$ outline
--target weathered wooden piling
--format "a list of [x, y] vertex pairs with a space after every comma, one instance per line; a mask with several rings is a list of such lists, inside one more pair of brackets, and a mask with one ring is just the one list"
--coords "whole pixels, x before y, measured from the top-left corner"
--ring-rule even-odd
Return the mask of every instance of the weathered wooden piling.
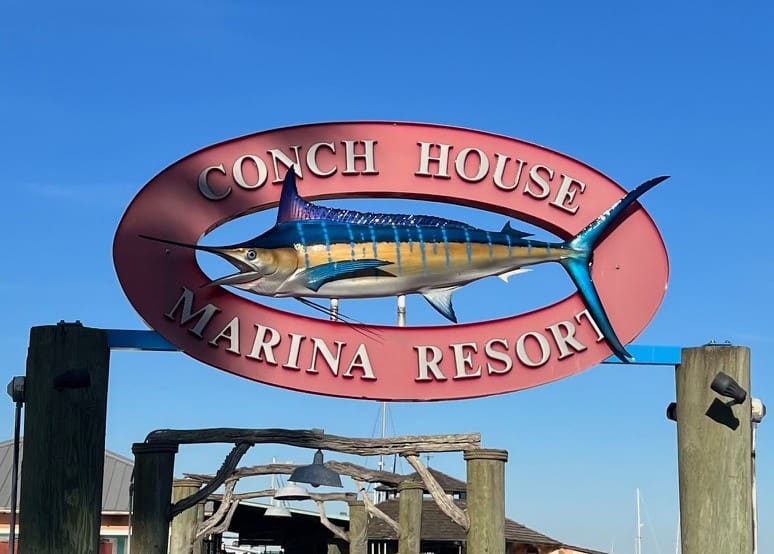
[[132, 448], [135, 457], [131, 544], [131, 551], [145, 554], [167, 554], [168, 550], [170, 514], [174, 465], [174, 459], [178, 449], [177, 443], [160, 441], [151, 443], [135, 443]]
[[367, 527], [367, 517], [365, 505], [363, 501], [355, 500], [348, 500], [349, 514], [349, 535], [350, 539], [349, 546], [349, 554], [367, 554], [367, 544], [368, 540]]
[[[709, 552], [752, 553], [752, 482], [750, 376], [750, 350], [745, 347], [710, 345], [705, 347], [683, 349], [681, 363], [676, 369], [678, 455], [682, 554], [705, 554]], [[731, 377], [748, 393], [743, 403], [731, 407], [729, 400], [711, 390], [711, 383], [720, 370]]]
[[399, 554], [418, 554], [420, 550], [422, 515], [424, 484], [420, 481], [407, 480], [400, 483], [398, 487], [399, 495]]
[[463, 457], [467, 462], [467, 505], [469, 521], [469, 528], [467, 534], [467, 554], [505, 554], [505, 463], [508, 457], [507, 451], [492, 449], [466, 450]]
[[[170, 528], [169, 554], [202, 554], [202, 541], [194, 541], [195, 532], [198, 525], [203, 521], [204, 505], [200, 503], [176, 515], [172, 520]], [[201, 483], [195, 480], [187, 479], [175, 479], [172, 485], [172, 502], [175, 503], [196, 493], [199, 489]]]
[[25, 392], [24, 451], [21, 472], [19, 551], [40, 554], [57, 554], [63, 552], [76, 552], [80, 554], [98, 554], [99, 544], [105, 440], [109, 355], [106, 334], [102, 330], [83, 327], [80, 323], [61, 323], [54, 325], [35, 327], [31, 329], [26, 371]]

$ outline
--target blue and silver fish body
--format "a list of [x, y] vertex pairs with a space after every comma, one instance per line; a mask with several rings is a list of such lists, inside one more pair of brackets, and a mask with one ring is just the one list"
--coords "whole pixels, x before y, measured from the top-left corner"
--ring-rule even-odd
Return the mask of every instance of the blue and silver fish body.
[[179, 245], [215, 253], [237, 267], [237, 273], [214, 280], [210, 285], [228, 285], [260, 295], [276, 297], [368, 298], [417, 293], [425, 297], [433, 307], [449, 320], [457, 322], [451, 298], [454, 289], [489, 276], [508, 276], [540, 263], [557, 262], [568, 272], [589, 311], [615, 355], [625, 362], [632, 359], [616, 335], [593, 283], [590, 272], [594, 248], [604, 235], [622, 220], [626, 209], [643, 194], [668, 177], [654, 178], [638, 186], [570, 240], [563, 242], [547, 242], [530, 239], [530, 234], [513, 229], [508, 223], [499, 231], [487, 231], [456, 221], [430, 216], [368, 213], [324, 207], [304, 201], [296, 192], [295, 173], [291, 169], [284, 180], [276, 225], [264, 233], [246, 242], [224, 247]]
[[[514, 230], [508, 225], [500, 232], [491, 232], [452, 222], [440, 225], [381, 223], [353, 223], [322, 220], [301, 220], [279, 224], [265, 234], [237, 246], [251, 257], [270, 252], [283, 254], [286, 264], [256, 264], [256, 268], [264, 268], [261, 278], [253, 282], [220, 281], [254, 293], [282, 297], [367, 298], [416, 293], [435, 298], [451, 294], [451, 290], [485, 277], [509, 275], [527, 266], [549, 261], [557, 261], [575, 254], [566, 244], [524, 240], [525, 233]], [[443, 309], [431, 299], [431, 304], [450, 320], [456, 321], [450, 303]], [[241, 272], [236, 279], [241, 281], [245, 274]], [[291, 260], [291, 252], [295, 252], [296, 260]], [[271, 273], [264, 271], [271, 266]]]

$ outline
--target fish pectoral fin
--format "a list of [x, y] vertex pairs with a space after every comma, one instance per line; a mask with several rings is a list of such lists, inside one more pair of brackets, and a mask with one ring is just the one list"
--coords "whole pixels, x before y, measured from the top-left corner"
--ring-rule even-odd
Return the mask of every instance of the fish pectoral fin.
[[457, 323], [457, 320], [452, 303], [452, 294], [458, 287], [447, 287], [449, 288], [435, 289], [419, 292], [430, 304], [430, 305], [442, 315], [454, 323]]
[[[303, 280], [306, 287], [316, 292], [325, 284], [332, 281], [352, 278], [360, 276], [359, 274], [365, 271], [374, 270], [383, 266], [392, 264], [391, 262], [377, 259], [365, 259], [361, 260], [355, 260], [332, 262], [309, 268], [302, 271], [298, 276]], [[380, 271], [379, 275], [395, 277], [395, 275], [384, 271]]]
[[527, 268], [519, 268], [497, 275], [497, 277], [507, 283], [510, 277], [521, 274], [531, 271], [531, 269]]

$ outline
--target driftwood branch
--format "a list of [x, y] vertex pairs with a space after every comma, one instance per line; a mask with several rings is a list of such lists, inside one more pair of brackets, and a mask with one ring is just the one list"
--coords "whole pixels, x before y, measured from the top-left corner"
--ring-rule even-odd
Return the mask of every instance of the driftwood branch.
[[236, 481], [226, 483], [226, 489], [223, 495], [219, 498], [211, 496], [221, 502], [215, 513], [209, 518], [198, 526], [195, 534], [194, 541], [195, 541], [205, 536], [219, 533], [228, 529], [232, 518], [241, 500], [245, 500], [262, 497], [271, 497], [276, 493], [275, 489], [268, 489], [245, 493], [240, 493], [234, 494], [234, 489], [236, 485]]
[[469, 520], [467, 514], [455, 504], [452, 500], [448, 498], [445, 492], [432, 475], [415, 454], [409, 454], [404, 457], [420, 476], [439, 508], [456, 523], [466, 531], [469, 529]]
[[[420, 452], [451, 452], [480, 449], [480, 434], [425, 435], [396, 437], [377, 439], [357, 439], [325, 434], [322, 430], [253, 429], [216, 428], [195, 430], [178, 430], [164, 429], [151, 432], [146, 438], [146, 443], [161, 441], [179, 444], [230, 443], [236, 445], [216, 475], [187, 474], [186, 476], [207, 484], [199, 491], [172, 506], [172, 513], [176, 514], [207, 497], [222, 484], [226, 483], [226, 490], [219, 507], [215, 514], [197, 528], [197, 538], [227, 529], [240, 499], [272, 495], [265, 491], [237, 495], [233, 493], [236, 482], [243, 477], [274, 474], [290, 474], [298, 467], [293, 464], [276, 464], [246, 467], [236, 469], [236, 465], [249, 447], [257, 443], [285, 444], [290, 446], [319, 449], [364, 456], [387, 454], [402, 454], [421, 477], [428, 490], [442, 511], [465, 530], [469, 528], [468, 515], [451, 501], [417, 456]], [[409, 476], [374, 470], [346, 462], [329, 461], [325, 465], [342, 475], [353, 478], [362, 492], [364, 488], [361, 482], [380, 483], [396, 486]], [[330, 500], [347, 500], [347, 493], [310, 495], [320, 509], [321, 522], [337, 536], [347, 541], [346, 534], [327, 519], [323, 502]], [[381, 518], [397, 531], [399, 527], [397, 523], [373, 505], [367, 494], [363, 494], [363, 500], [369, 513]]]
[[[226, 515], [220, 523], [208, 531], [207, 535], [215, 535], [220, 534], [228, 530], [230, 524], [235, 512], [239, 505], [239, 501], [232, 501], [230, 506]], [[196, 537], [195, 541], [197, 540], [202, 537]]]
[[223, 463], [213, 479], [197, 492], [180, 500], [170, 508], [169, 521], [178, 514], [195, 505], [203, 501], [223, 484], [228, 476], [232, 474], [240, 460], [253, 444], [246, 442], [241, 442], [236, 445], [226, 457]]
[[399, 524], [388, 515], [376, 506], [374, 504], [371, 500], [367, 492], [363, 483], [359, 481], [355, 481], [367, 510], [371, 514], [385, 521], [395, 532], [399, 534]]
[[[328, 461], [324, 465], [328, 468], [333, 470], [340, 474], [354, 479], [371, 483], [382, 483], [388, 485], [395, 486], [408, 477], [399, 474], [371, 469], [347, 462]], [[299, 466], [292, 464], [268, 464], [266, 465], [247, 466], [235, 469], [231, 475], [227, 477], [226, 482], [252, 476], [279, 474], [289, 475]], [[211, 474], [195, 474], [185, 473], [184, 477], [202, 482], [208, 482], [214, 478]]]
[[226, 516], [230, 506], [236, 482], [226, 483], [225, 490], [218, 508], [208, 519], [200, 523], [197, 527], [195, 535], [195, 540], [211, 534], [211, 530], [215, 528], [220, 521]]
[[[207, 536], [220, 533], [227, 530], [238, 506], [240, 501], [263, 497], [273, 497], [276, 492], [275, 488], [235, 494], [234, 489], [238, 480], [234, 479], [227, 482], [223, 496], [211, 495], [211, 498], [218, 500], [220, 504], [218, 508], [212, 516], [198, 526], [194, 540]], [[321, 524], [327, 528], [336, 536], [348, 542], [349, 537], [345, 530], [337, 526], [328, 519], [324, 506], [325, 501], [342, 501], [347, 502], [352, 501], [356, 497], [356, 493], [311, 493], [309, 498], [317, 503]], [[201, 476], [205, 478], [210, 476]]]
[[[315, 501], [319, 500], [324, 502], [333, 501], [339, 501], [346, 502], [355, 499], [356, 494], [351, 492], [343, 493], [310, 493], [310, 499]], [[238, 501], [264, 497], [272, 497], [277, 493], [276, 489], [266, 489], [264, 490], [233, 494], [231, 498]], [[218, 495], [212, 495], [210, 498], [217, 501], [222, 501]]]
[[[275, 464], [248, 466], [236, 469], [228, 476], [227, 481], [236, 480], [246, 477], [265, 475], [289, 475], [299, 466], [292, 464]], [[208, 482], [213, 478], [213, 474], [203, 474], [183, 473], [184, 477], [202, 482]]]
[[345, 541], [349, 543], [349, 537], [345, 530], [338, 526], [334, 524], [329, 520], [325, 511], [324, 502], [321, 500], [315, 500], [316, 504], [318, 508], [320, 519], [321, 524], [328, 529], [335, 535]]
[[[212, 516], [198, 526], [196, 533], [195, 540], [207, 535], [215, 534], [227, 529], [240, 501], [264, 497], [273, 497], [277, 489], [270, 489], [241, 493], [233, 493], [237, 480], [226, 482], [226, 489], [223, 495], [211, 495], [210, 498], [219, 502], [219, 507]], [[351, 501], [356, 497], [355, 493], [349, 492], [345, 493], [311, 493], [309, 498], [319, 504], [329, 501], [340, 501], [347, 502]], [[337, 532], [326, 524], [321, 517], [321, 523], [327, 527], [338, 536]], [[323, 510], [323, 515], [332, 527], [336, 527], [333, 523], [328, 521]], [[348, 539], [345, 532], [341, 538]]]
[[427, 452], [454, 452], [480, 448], [480, 433], [406, 436], [375, 439], [358, 439], [325, 434], [322, 430], [252, 429], [223, 428], [187, 430], [164, 429], [152, 431], [145, 439], [146, 443], [165, 441], [180, 444], [231, 443], [249, 442], [254, 444], [263, 443], [285, 444], [291, 446], [326, 450], [350, 454], [366, 456], [385, 454], [401, 454]]
[[257, 498], [273, 497], [276, 492], [276, 489], [265, 489], [265, 490], [234, 494], [232, 497], [235, 501], [247, 500]]
[[[237, 480], [246, 477], [264, 475], [270, 475], [274, 474], [291, 475], [299, 466], [295, 464], [270, 464], [268, 465], [261, 465], [238, 468], [227, 478], [230, 480]], [[244, 471], [248, 469], [251, 471]]]
[[348, 502], [353, 500], [357, 497], [355, 493], [348, 492], [346, 493], [310, 493], [310, 499], [316, 501], [337, 501]]
[[396, 486], [408, 477], [399, 474], [378, 470], [374, 470], [355, 464], [348, 462], [343, 462], [331, 461], [324, 464], [326, 466], [340, 474], [350, 477], [354, 480], [357, 480], [372, 483], [381, 483], [387, 485]]

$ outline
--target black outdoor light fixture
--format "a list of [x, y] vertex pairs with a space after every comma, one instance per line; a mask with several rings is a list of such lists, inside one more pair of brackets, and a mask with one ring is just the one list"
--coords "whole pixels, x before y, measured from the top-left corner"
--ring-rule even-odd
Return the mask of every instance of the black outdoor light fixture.
[[731, 406], [741, 404], [746, 400], [747, 392], [731, 377], [723, 372], [718, 372], [711, 384], [711, 389], [718, 394], [732, 400], [726, 406]]
[[666, 415], [667, 419], [677, 422], [677, 406], [676, 402], [671, 402], [667, 407], [666, 411]]
[[313, 462], [311, 465], [303, 466], [296, 468], [290, 476], [289, 481], [300, 483], [307, 483], [315, 487], [321, 486], [342, 487], [340, 476], [334, 471], [324, 466], [322, 450], [318, 449], [314, 455]]
[[25, 395], [26, 377], [22, 376], [17, 376], [12, 378], [7, 387], [7, 392], [16, 406], [14, 425], [13, 451], [12, 470], [11, 497], [11, 509], [9, 519], [9, 554], [14, 554], [16, 541], [15, 534], [17, 505], [18, 481], [19, 460], [20, 448], [20, 424], [22, 407], [25, 401]]
[[[744, 403], [747, 397], [747, 392], [731, 377], [722, 371], [717, 373], [710, 386], [711, 390], [724, 397], [731, 400], [724, 405], [716, 399], [717, 406], [713, 405], [708, 413], [712, 418], [712, 414], [719, 416], [718, 408], [728, 410], [732, 406]], [[672, 421], [677, 421], [677, 405], [674, 401], [667, 406], [666, 413], [666, 418]], [[731, 415], [730, 410], [727, 415]]]

